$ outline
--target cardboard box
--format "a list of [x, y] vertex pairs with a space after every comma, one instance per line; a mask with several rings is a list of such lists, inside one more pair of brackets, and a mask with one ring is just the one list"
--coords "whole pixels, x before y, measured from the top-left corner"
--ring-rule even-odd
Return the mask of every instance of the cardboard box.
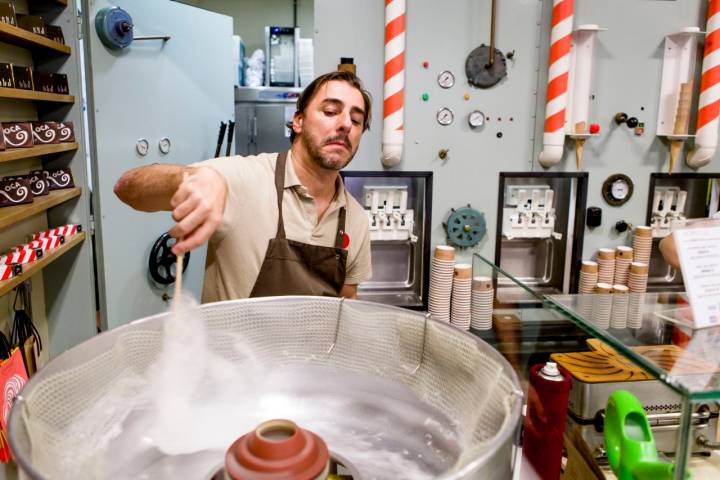
[[56, 144], [60, 143], [58, 131], [55, 122], [32, 122], [33, 141], [35, 145], [48, 144]]
[[33, 90], [33, 84], [32, 73], [30, 68], [26, 66], [12, 65], [13, 75], [14, 80], [15, 88], [27, 90]]
[[17, 24], [18, 27], [38, 35], [46, 36], [45, 22], [43, 18], [39, 16], [19, 14], [16, 14]]
[[0, 63], [0, 87], [9, 88], [14, 88], [14, 81], [12, 65], [8, 63]]
[[54, 83], [52, 74], [33, 70], [33, 78], [34, 90], [47, 93], [56, 93], [54, 89]]
[[19, 179], [21, 180], [0, 181], [0, 188], [3, 192], [3, 195], [0, 195], [0, 207], [12, 206], [29, 203], [33, 202], [33, 198], [28, 179]]
[[53, 41], [61, 44], [65, 44], [64, 36], [61, 27], [52, 25], [46, 25], [45, 27], [46, 33], [46, 37]]
[[17, 27], [16, 14], [13, 3], [0, 2], [0, 22], [6, 23]]
[[2, 129], [6, 146], [6, 148], [28, 148], [34, 146], [32, 135], [32, 125], [28, 122], [15, 122], [11, 123], [4, 123]]
[[49, 183], [49, 190], [54, 190], [70, 188], [74, 188], [74, 183], [71, 171], [69, 167], [47, 170], [39, 170], [30, 172], [31, 175], [42, 175]]
[[56, 73], [51, 74], [53, 85], [53, 89], [55, 93], [60, 94], [69, 94], [69, 87], [67, 78], [67, 74]]
[[57, 129], [60, 143], [72, 143], [76, 141], [74, 133], [74, 127], [73, 122], [56, 122], [55, 125]]

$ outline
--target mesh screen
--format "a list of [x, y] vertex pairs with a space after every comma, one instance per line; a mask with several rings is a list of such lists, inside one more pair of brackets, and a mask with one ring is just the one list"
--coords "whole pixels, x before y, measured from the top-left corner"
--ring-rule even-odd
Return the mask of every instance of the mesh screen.
[[[491, 448], [495, 437], [517, 426], [520, 389], [516, 378], [503, 358], [489, 345], [447, 324], [425, 319], [425, 314], [371, 303], [312, 297], [283, 297], [207, 304], [201, 308], [210, 350], [239, 365], [250, 358], [263, 364], [293, 364], [308, 362], [382, 376], [407, 385], [421, 398], [464, 426], [469, 446], [462, 454], [458, 470]], [[63, 472], [72, 471], [68, 462], [81, 463], [103, 447], [103, 438], [121, 423], [130, 412], [122, 408], [98, 413], [111, 386], [121, 385], [128, 398], [142, 394], [133, 379], [152, 365], [162, 346], [162, 323], [168, 314], [162, 314], [106, 333], [77, 347], [54, 362], [36, 376], [23, 393], [20, 426], [11, 432], [19, 455], [30, 461], [36, 469], [49, 477], [62, 477]], [[98, 419], [90, 430], [74, 431], [73, 424], [89, 415]], [[85, 439], [96, 447], [74, 450], [68, 439]]]

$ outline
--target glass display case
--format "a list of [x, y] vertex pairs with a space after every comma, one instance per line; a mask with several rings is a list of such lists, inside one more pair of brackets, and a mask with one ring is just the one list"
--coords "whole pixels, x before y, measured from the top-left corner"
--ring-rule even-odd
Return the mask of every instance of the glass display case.
[[495, 346], [517, 370], [527, 394], [528, 371], [534, 365], [552, 360], [570, 372], [573, 378], [567, 417], [568, 433], [574, 426], [599, 466], [608, 465], [603, 437], [605, 406], [610, 394], [619, 388], [634, 394], [643, 406], [661, 459], [674, 464], [674, 478], [685, 478], [688, 471], [696, 478], [715, 478], [720, 470], [720, 460], [717, 428], [720, 396], [720, 327], [698, 329], [693, 327], [689, 298], [682, 292], [633, 294], [545, 295], [519, 280], [483, 256], [474, 254], [472, 274], [491, 277], [495, 286], [513, 282], [522, 293], [517, 303], [500, 303], [495, 296], [492, 329], [472, 332]]

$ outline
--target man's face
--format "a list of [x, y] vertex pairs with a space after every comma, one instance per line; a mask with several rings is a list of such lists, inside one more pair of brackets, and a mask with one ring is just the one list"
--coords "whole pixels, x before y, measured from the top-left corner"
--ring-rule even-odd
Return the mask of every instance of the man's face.
[[314, 96], [307, 106], [304, 113], [296, 113], [293, 120], [293, 129], [311, 158], [321, 167], [333, 170], [340, 170], [350, 163], [357, 150], [362, 135], [365, 115], [363, 97], [358, 90], [346, 82], [333, 80], [325, 83], [317, 90]]

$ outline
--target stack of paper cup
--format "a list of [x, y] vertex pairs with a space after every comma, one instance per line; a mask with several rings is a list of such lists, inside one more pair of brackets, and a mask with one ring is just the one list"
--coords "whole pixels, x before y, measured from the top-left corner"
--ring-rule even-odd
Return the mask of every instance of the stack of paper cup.
[[450, 321], [450, 304], [454, 269], [455, 249], [450, 246], [437, 246], [435, 250], [431, 268], [430, 281], [428, 297], [428, 309], [430, 314], [437, 320], [446, 321]]
[[603, 283], [612, 284], [614, 280], [615, 268], [615, 261], [616, 253], [615, 249], [606, 248], [602, 248], [597, 251], [598, 275], [598, 282]]
[[633, 262], [630, 266], [628, 277], [629, 296], [628, 309], [627, 327], [632, 328], [640, 328], [642, 324], [645, 300], [645, 294], [647, 289], [648, 271], [648, 265], [640, 262]]
[[598, 280], [598, 264], [593, 261], [583, 261], [581, 265], [578, 293], [579, 293], [578, 302], [578, 312], [584, 319], [590, 319], [592, 312], [593, 300], [596, 287]]
[[595, 293], [595, 289], [598, 282], [598, 263], [591, 261], [583, 261], [581, 265], [578, 294], [590, 294]]
[[612, 305], [612, 309], [610, 321], [610, 328], [621, 329], [626, 328], [627, 324], [628, 304], [629, 298], [628, 294], [630, 289], [626, 286], [617, 284], [613, 286]]
[[598, 283], [596, 287], [596, 293], [594, 300], [592, 314], [592, 323], [599, 328], [606, 329], [610, 326], [610, 321], [612, 306], [612, 294], [613, 288], [611, 284], [605, 283]]
[[616, 257], [615, 270], [614, 283], [627, 286], [629, 267], [633, 260], [633, 250], [631, 247], [623, 246], [619, 246], [616, 250]]
[[637, 226], [634, 232], [633, 247], [634, 261], [649, 264], [651, 255], [652, 245], [652, 228], [645, 226]]
[[472, 283], [472, 304], [471, 327], [475, 330], [488, 330], [492, 328], [492, 321], [494, 294], [492, 279], [489, 277], [474, 277]]
[[454, 275], [452, 287], [451, 318], [451, 323], [459, 328], [463, 330], [469, 330], [471, 322], [471, 297], [472, 275], [472, 264], [457, 264], [454, 269]]
[[648, 264], [640, 262], [632, 262], [629, 269], [628, 278], [628, 286], [631, 293], [645, 293], [647, 289], [648, 273], [649, 271]]

